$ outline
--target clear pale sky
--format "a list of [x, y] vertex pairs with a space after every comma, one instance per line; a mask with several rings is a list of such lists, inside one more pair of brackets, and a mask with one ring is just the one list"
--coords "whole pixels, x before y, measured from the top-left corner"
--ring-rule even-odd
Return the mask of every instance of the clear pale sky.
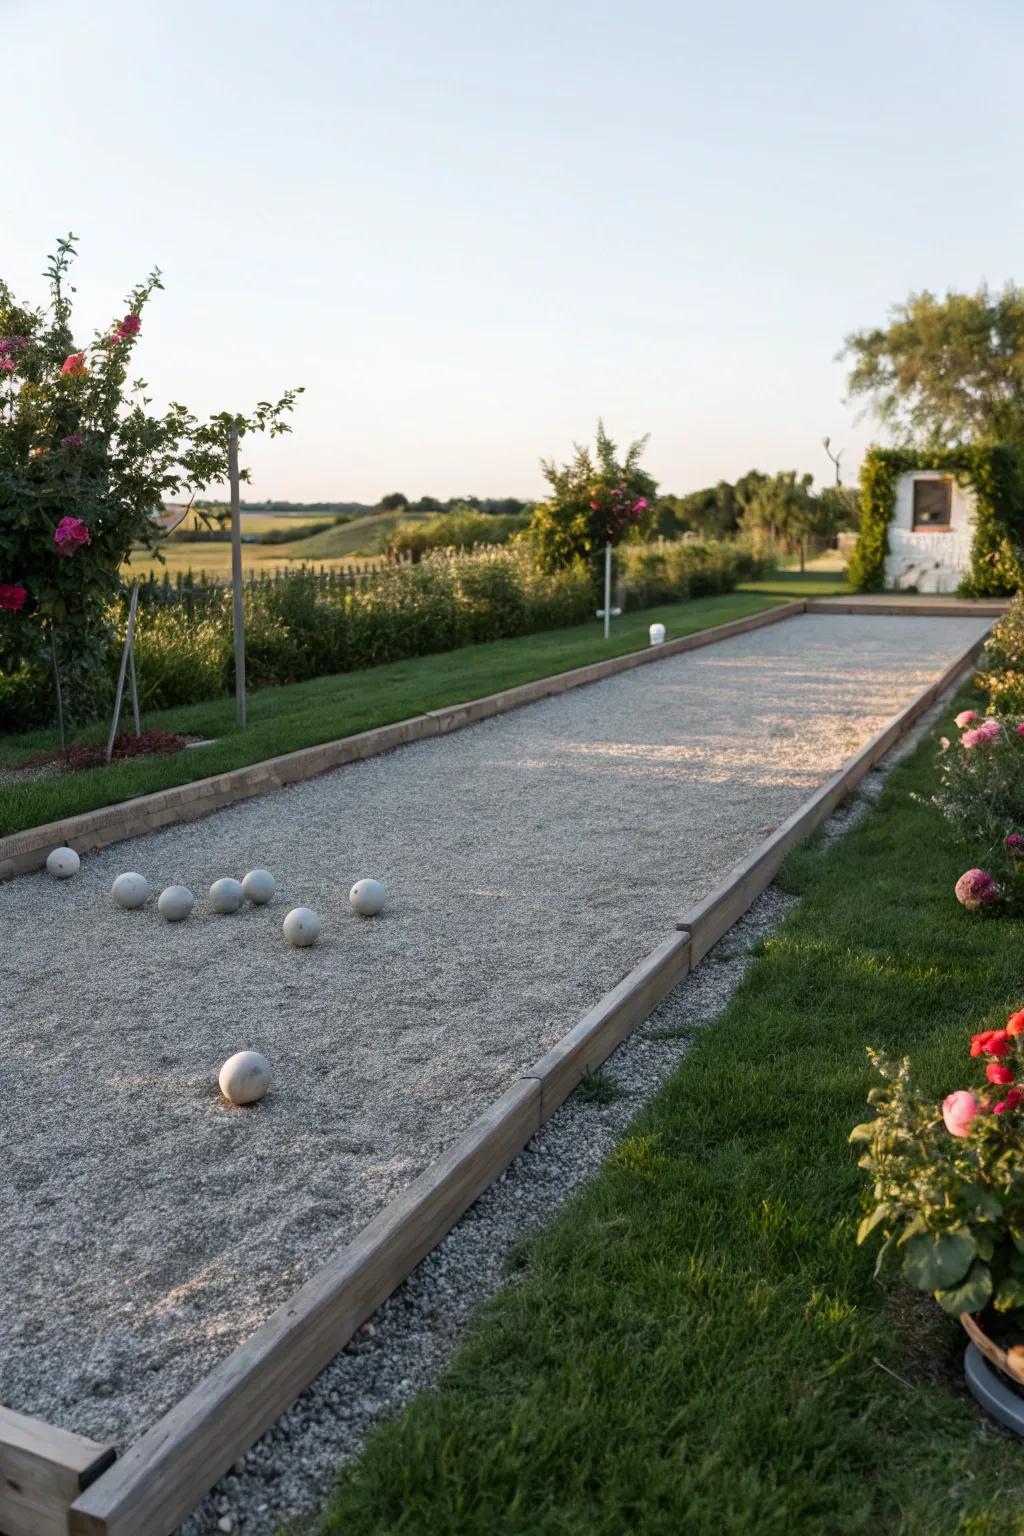
[[1024, 233], [1019, 186], [1023, 9], [1012, 0], [862, 0], [856, 6], [797, 0], [682, 3], [678, 0], [286, 0], [89, 0], [1, 0], [4, 130], [2, 274], [21, 297], [42, 297], [41, 270], [55, 235], [73, 229], [80, 238], [78, 314], [82, 339], [121, 310], [122, 295], [157, 262], [167, 283], [147, 312], [137, 361], [157, 400], [182, 399], [199, 412], [238, 408], [304, 383], [292, 437], [252, 445], [253, 496], [376, 500], [383, 492], [533, 496], [540, 493], [539, 455], [565, 456], [601, 415], [618, 439], [651, 433], [647, 464], [666, 490], [684, 491], [756, 468], [830, 471], [819, 442], [829, 432], [852, 470], [875, 429], [844, 404], [844, 370], [833, 358], [848, 330], [877, 322], [912, 288], [970, 287], [1013, 277]]

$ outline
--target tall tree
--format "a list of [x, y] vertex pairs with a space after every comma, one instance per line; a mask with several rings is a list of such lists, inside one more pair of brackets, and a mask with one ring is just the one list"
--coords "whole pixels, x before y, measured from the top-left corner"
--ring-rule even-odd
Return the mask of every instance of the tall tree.
[[973, 294], [949, 293], [941, 300], [928, 291], [913, 294], [892, 310], [888, 327], [858, 331], [847, 337], [841, 357], [850, 358], [849, 394], [868, 397], [878, 416], [902, 442], [924, 446], [945, 446], [968, 441], [1024, 444], [1024, 290], [1009, 283], [998, 293], [983, 285]]

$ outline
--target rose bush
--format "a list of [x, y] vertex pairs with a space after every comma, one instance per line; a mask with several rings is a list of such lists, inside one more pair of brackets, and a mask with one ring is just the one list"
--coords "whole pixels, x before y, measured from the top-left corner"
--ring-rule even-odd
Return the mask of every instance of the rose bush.
[[158, 269], [128, 294], [122, 317], [83, 346], [73, 335], [68, 272], [75, 253], [74, 235], [60, 241], [46, 271], [51, 297], [43, 309], [20, 304], [6, 284], [0, 282], [0, 675], [20, 674], [47, 666], [51, 643], [55, 644], [62, 670], [74, 683], [66, 691], [73, 712], [81, 717], [94, 711], [97, 689], [105, 689], [110, 606], [121, 585], [120, 568], [134, 545], [155, 551], [159, 535], [151, 520], [166, 499], [181, 500], [227, 478], [228, 430], [283, 432], [298, 390], [289, 390], [276, 403], [260, 402], [248, 417], [222, 413], [202, 421], [178, 403], [155, 413], [143, 380], [127, 381], [147, 302], [162, 285]]
[[1024, 721], [1015, 716], [983, 718], [971, 709], [957, 714], [954, 723], [962, 733], [954, 742], [943, 736], [939, 786], [931, 799], [962, 838], [985, 860], [985, 868], [968, 870], [957, 883], [956, 896], [965, 907], [991, 911], [1024, 910], [1024, 745]]
[[1024, 1049], [1024, 1008], [1012, 1014], [1003, 1028], [982, 1031], [972, 1037], [969, 1054], [983, 1069], [974, 1087], [953, 1089], [940, 1104], [913, 1084], [909, 1060], [889, 1062], [872, 1050], [868, 1054], [887, 1084], [868, 1094], [877, 1116], [852, 1130], [849, 1141], [863, 1148], [859, 1163], [873, 1183], [857, 1236], [858, 1244], [877, 1232], [883, 1240], [876, 1264], [876, 1275], [886, 1260], [898, 1259], [904, 1279], [919, 1289], [931, 1292], [948, 1313], [976, 1312], [991, 1304], [1001, 1313], [1024, 1308], [1024, 1092], [1016, 1086]]
[[639, 466], [647, 438], [634, 442], [620, 461], [616, 446], [598, 422], [595, 454], [577, 444], [572, 462], [562, 466], [542, 459], [542, 469], [552, 494], [535, 508], [528, 534], [541, 564], [547, 570], [564, 568], [581, 559], [596, 573], [600, 569], [606, 542], [614, 545], [649, 530], [653, 522], [651, 507], [657, 488], [656, 482]]

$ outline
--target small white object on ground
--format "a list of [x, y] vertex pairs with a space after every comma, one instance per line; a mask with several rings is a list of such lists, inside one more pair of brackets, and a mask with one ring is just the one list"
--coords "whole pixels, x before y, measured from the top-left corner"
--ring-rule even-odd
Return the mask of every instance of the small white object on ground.
[[239, 1105], [251, 1104], [263, 1098], [271, 1085], [272, 1075], [270, 1064], [266, 1057], [255, 1051], [239, 1051], [226, 1060], [220, 1069], [219, 1078], [220, 1091], [232, 1104]]
[[268, 903], [274, 895], [276, 890], [276, 883], [273, 876], [267, 871], [263, 869], [254, 869], [245, 875], [241, 883], [245, 897], [256, 906]]
[[125, 872], [118, 876], [113, 884], [111, 893], [116, 904], [125, 909], [130, 910], [141, 908], [151, 896], [151, 889], [147, 880], [142, 875], [135, 872]]
[[316, 912], [308, 908], [300, 907], [291, 910], [283, 920], [283, 933], [288, 944], [294, 947], [308, 947], [314, 944], [318, 938], [321, 930], [320, 918]]
[[183, 885], [176, 884], [164, 889], [157, 901], [159, 913], [169, 922], [179, 922], [185, 920], [191, 912], [194, 904], [194, 894]]
[[666, 628], [664, 624], [660, 623], [654, 623], [649, 626], [650, 645], [657, 645], [663, 643], [666, 637]]
[[218, 880], [211, 886], [209, 895], [211, 908], [215, 913], [228, 914], [236, 912], [243, 905], [245, 893], [240, 882], [231, 878], [223, 878]]
[[66, 879], [75, 875], [80, 870], [80, 859], [78, 855], [71, 847], [61, 846], [51, 851], [46, 860], [46, 867], [49, 874], [57, 879]]
[[349, 896], [350, 903], [354, 910], [361, 915], [374, 915], [380, 912], [385, 904], [386, 896], [385, 889], [381, 883], [373, 879], [360, 879], [351, 889]]

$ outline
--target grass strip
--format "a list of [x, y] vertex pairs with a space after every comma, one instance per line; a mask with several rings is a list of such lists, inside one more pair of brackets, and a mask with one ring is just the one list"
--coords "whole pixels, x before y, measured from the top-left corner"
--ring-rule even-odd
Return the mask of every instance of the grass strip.
[[867, 1043], [912, 1056], [937, 1097], [963, 1082], [968, 1031], [997, 1024], [1024, 1001], [1020, 922], [976, 920], [956, 906], [952, 884], [972, 859], [954, 844], [937, 812], [910, 795], [929, 796], [936, 777], [934, 737], [892, 772], [877, 809], [832, 847], [810, 844], [789, 858], [781, 881], [805, 898], [762, 949], [725, 1014], [699, 1031], [681, 1068], [634, 1124], [601, 1173], [525, 1251], [525, 1270], [479, 1316], [441, 1384], [372, 1435], [363, 1456], [346, 1469], [320, 1530], [350, 1536], [585, 1536], [688, 1536], [703, 1533], [827, 1536], [983, 1536], [1024, 1531], [1024, 1447], [985, 1428], [961, 1384], [964, 1335], [930, 1300], [872, 1279], [873, 1253], [855, 1247], [861, 1175], [846, 1135], [866, 1115]]
[[[73, 774], [9, 779], [0, 785], [0, 836], [345, 736], [643, 647], [650, 623], [661, 621], [673, 639], [754, 614], [798, 596], [820, 596], [820, 590], [842, 590], [840, 580], [786, 574], [729, 594], [665, 605], [629, 614], [614, 623], [610, 640], [605, 643], [599, 625], [576, 626], [498, 641], [251, 693], [247, 700], [248, 728], [240, 732], [235, 723], [233, 698], [143, 714], [142, 727], [212, 737], [214, 744], [165, 757], [131, 760]], [[39, 731], [7, 738], [0, 747], [0, 765], [16, 765], [36, 753], [57, 749], [55, 731]], [[72, 740], [95, 740], [105, 733], [94, 725], [73, 734]], [[122, 717], [122, 729], [130, 727], [130, 710]]]

